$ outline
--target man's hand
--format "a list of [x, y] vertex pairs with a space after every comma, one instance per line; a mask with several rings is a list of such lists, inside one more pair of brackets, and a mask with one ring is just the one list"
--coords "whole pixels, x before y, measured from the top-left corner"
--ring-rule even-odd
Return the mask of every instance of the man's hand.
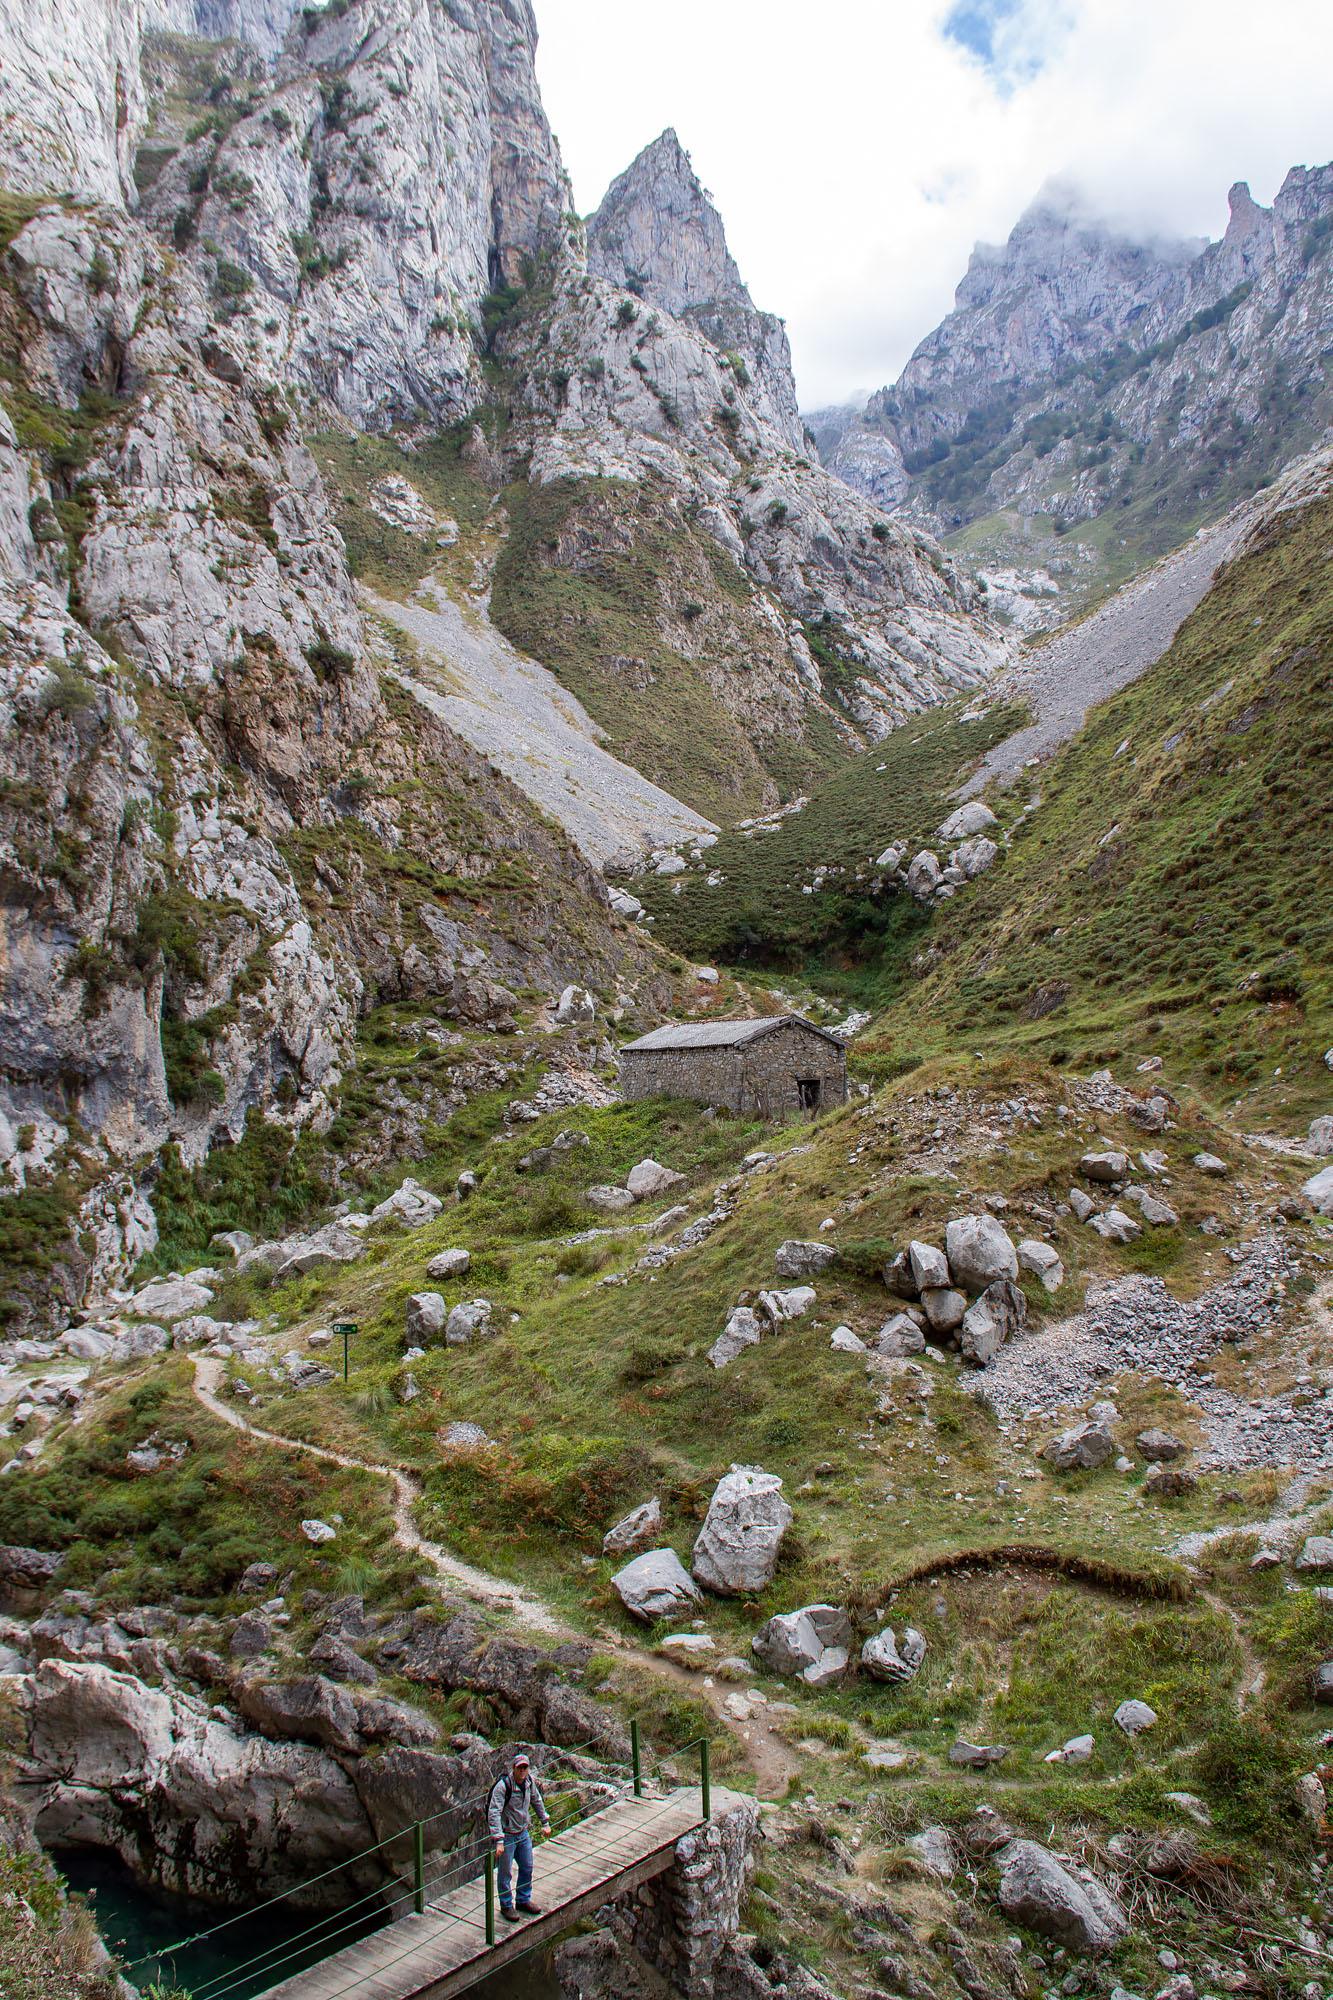
[[502, 1839], [494, 1842], [494, 1857], [497, 1862], [503, 1858], [504, 1848], [504, 1843]]

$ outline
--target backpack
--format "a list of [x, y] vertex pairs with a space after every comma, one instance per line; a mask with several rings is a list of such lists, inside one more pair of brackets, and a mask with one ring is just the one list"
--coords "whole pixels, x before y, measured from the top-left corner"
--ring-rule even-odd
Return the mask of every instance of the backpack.
[[494, 1784], [488, 1799], [488, 1805], [494, 1801], [496, 1792], [503, 1787], [504, 1797], [501, 1809], [502, 1820], [504, 1814], [508, 1811], [513, 1799], [516, 1789], [511, 1775], [506, 1773]]

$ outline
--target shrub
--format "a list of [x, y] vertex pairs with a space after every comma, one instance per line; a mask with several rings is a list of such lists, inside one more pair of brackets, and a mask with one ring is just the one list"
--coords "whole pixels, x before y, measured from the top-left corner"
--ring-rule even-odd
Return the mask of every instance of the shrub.
[[253, 289], [254, 279], [240, 266], [226, 259], [218, 259], [214, 280], [214, 289], [217, 295], [226, 299], [241, 299]]

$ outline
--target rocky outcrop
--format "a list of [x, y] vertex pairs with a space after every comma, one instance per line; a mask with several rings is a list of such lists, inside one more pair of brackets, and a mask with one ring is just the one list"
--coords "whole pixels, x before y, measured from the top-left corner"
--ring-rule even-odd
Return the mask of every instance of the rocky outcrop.
[[780, 438], [798, 452], [804, 449], [803, 430], [797, 410], [789, 347], [781, 320], [756, 309], [728, 247], [721, 217], [702, 187], [674, 130], [668, 128], [613, 182], [587, 228], [588, 268], [593, 274], [696, 327], [722, 353], [738, 382], [752, 381], [758, 388], [757, 406]]
[[1244, 182], [1231, 189], [1229, 227], [1219, 243], [1134, 236], [1096, 216], [1068, 186], [1049, 186], [1019, 220], [1004, 246], [978, 245], [948, 317], [918, 346], [896, 383], [871, 397], [863, 413], [829, 410], [812, 419], [825, 464], [880, 503], [951, 528], [1001, 507], [1070, 523], [1094, 518], [1114, 505], [1123, 532], [1141, 506], [1192, 525], [1200, 497], [1220, 511], [1317, 439], [1333, 415], [1321, 359], [1333, 306], [1333, 266], [1327, 254], [1333, 205], [1333, 167], [1292, 168], [1269, 211], [1253, 201]]

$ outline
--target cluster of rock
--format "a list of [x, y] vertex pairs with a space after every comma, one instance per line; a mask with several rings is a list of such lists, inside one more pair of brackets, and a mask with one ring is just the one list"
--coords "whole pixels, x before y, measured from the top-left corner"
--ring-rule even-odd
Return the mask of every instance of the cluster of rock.
[[899, 881], [915, 901], [931, 908], [952, 898], [958, 890], [990, 869], [1002, 851], [990, 833], [1000, 825], [994, 813], [980, 800], [971, 800], [958, 807], [937, 829], [937, 840], [952, 844], [943, 863], [935, 849], [921, 849], [903, 866], [906, 849], [900, 846], [887, 848], [875, 864]]
[[[691, 1571], [686, 1570], [673, 1549], [659, 1546], [635, 1557], [613, 1577], [613, 1585], [630, 1615], [646, 1623], [683, 1614], [702, 1600], [700, 1586], [719, 1596], [754, 1596], [768, 1586], [776, 1571], [782, 1540], [794, 1517], [782, 1493], [782, 1479], [759, 1468], [734, 1465], [718, 1483], [693, 1548]], [[655, 1500], [634, 1511], [610, 1530], [603, 1544], [606, 1553], [622, 1553], [658, 1531], [662, 1518]]]
[[[904, 1303], [899, 1319], [954, 1346], [976, 1367], [990, 1363], [1007, 1338], [1027, 1321], [1027, 1301], [1018, 1283], [1020, 1261], [1054, 1289], [1063, 1279], [1062, 1268], [1048, 1245], [1035, 1240], [1016, 1246], [996, 1217], [980, 1213], [948, 1222], [945, 1249], [915, 1239], [886, 1266], [883, 1276], [888, 1289]], [[911, 1336], [893, 1320], [883, 1336], [892, 1340], [896, 1330], [906, 1342]]]
[[[1041, 1456], [1057, 1471], [1093, 1470], [1115, 1461], [1117, 1471], [1129, 1471], [1133, 1463], [1115, 1439], [1112, 1425], [1119, 1421], [1119, 1412], [1110, 1400], [1096, 1404], [1092, 1421], [1063, 1430], [1042, 1448]], [[1198, 1483], [1194, 1473], [1174, 1463], [1188, 1451], [1185, 1443], [1170, 1433], [1155, 1427], [1140, 1432], [1134, 1441], [1139, 1455], [1150, 1467], [1142, 1488], [1145, 1492], [1177, 1497], [1194, 1491]]]

